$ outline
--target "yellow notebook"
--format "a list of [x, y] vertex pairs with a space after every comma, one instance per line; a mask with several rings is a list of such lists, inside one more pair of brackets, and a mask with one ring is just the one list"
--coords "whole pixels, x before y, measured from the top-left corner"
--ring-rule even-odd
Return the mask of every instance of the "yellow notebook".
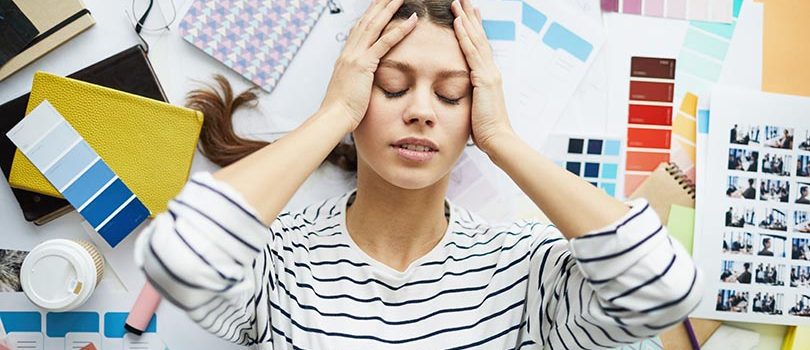
[[[168, 201], [179, 192], [187, 180], [204, 116], [200, 112], [131, 94], [38, 71], [35, 75], [26, 115], [46, 99], [54, 106], [145, 205], [153, 216], [166, 210]], [[18, 149], [14, 157], [9, 182], [12, 187], [62, 198], [59, 193]]]

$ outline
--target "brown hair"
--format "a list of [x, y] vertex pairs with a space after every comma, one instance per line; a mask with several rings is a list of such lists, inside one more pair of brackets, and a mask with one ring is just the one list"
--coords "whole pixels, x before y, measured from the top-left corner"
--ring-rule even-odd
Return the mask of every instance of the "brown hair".
[[[224, 167], [237, 161], [269, 144], [265, 141], [245, 139], [237, 135], [234, 130], [232, 117], [234, 112], [241, 107], [254, 107], [257, 102], [256, 88], [251, 88], [235, 96], [232, 88], [227, 79], [220, 75], [214, 75], [217, 87], [209, 84], [202, 88], [196, 89], [188, 93], [186, 99], [186, 107], [201, 111], [204, 115], [204, 121], [200, 136], [200, 152], [217, 165]], [[412, 13], [416, 13], [420, 19], [429, 21], [439, 26], [453, 30], [453, 23], [454, 17], [450, 9], [451, 0], [405, 0], [391, 20], [406, 20]], [[357, 157], [356, 150], [353, 144], [339, 143], [330, 153], [325, 160], [347, 171], [357, 171]]]

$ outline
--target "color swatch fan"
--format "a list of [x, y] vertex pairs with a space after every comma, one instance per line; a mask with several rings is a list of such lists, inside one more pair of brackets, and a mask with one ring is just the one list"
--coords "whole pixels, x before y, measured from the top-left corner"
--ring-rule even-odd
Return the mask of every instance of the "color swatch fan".
[[180, 24], [180, 31], [184, 39], [268, 92], [271, 92], [323, 12], [326, 1], [312, 0], [196, 0]]

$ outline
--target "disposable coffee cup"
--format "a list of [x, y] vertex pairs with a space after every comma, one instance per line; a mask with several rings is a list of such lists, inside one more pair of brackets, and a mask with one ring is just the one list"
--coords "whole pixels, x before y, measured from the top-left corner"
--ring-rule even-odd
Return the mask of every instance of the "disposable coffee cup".
[[24, 293], [31, 302], [40, 308], [48, 311], [59, 312], [72, 310], [82, 305], [90, 298], [102, 276], [104, 267], [103, 258], [95, 246], [88, 242], [84, 241], [61, 239], [52, 239], [44, 242], [35, 247], [24, 259], [20, 272], [20, 279], [22, 287]]

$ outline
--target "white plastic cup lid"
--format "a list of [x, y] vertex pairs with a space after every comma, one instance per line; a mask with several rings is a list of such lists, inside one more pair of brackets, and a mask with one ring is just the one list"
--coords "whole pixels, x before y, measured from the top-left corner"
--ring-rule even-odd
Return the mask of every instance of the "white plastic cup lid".
[[21, 267], [20, 280], [25, 295], [36, 305], [44, 309], [55, 311], [65, 311], [73, 309], [84, 303], [93, 292], [97, 282], [97, 273], [93, 258], [89, 252], [77, 242], [63, 239], [54, 239], [42, 243], [34, 248], [26, 257]]

